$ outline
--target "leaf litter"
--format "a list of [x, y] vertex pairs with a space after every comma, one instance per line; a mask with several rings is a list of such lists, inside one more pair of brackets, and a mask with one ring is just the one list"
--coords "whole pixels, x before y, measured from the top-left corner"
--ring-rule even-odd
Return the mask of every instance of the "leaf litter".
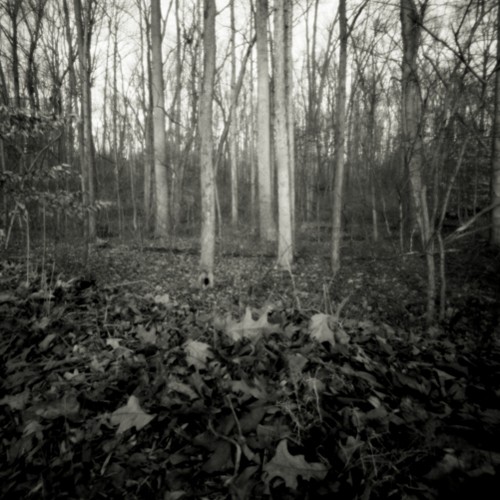
[[[201, 292], [191, 280], [197, 257], [180, 253], [160, 258], [156, 255], [115, 248], [101, 250], [93, 276], [52, 281], [34, 272], [27, 286], [25, 269], [10, 263], [2, 263], [0, 277], [5, 288], [0, 294], [0, 429], [0, 478], [3, 498], [141, 498], [184, 499], [333, 498], [347, 499], [472, 497], [497, 498], [500, 467], [500, 346], [493, 313], [483, 314], [480, 333], [469, 316], [454, 317], [430, 336], [414, 313], [402, 315], [417, 294], [403, 279], [394, 284], [388, 268], [380, 281], [367, 269], [342, 275], [334, 286], [323, 278], [326, 265], [315, 257], [296, 269], [293, 281], [259, 259], [226, 258], [220, 286]], [[118, 269], [135, 270], [123, 277]]]

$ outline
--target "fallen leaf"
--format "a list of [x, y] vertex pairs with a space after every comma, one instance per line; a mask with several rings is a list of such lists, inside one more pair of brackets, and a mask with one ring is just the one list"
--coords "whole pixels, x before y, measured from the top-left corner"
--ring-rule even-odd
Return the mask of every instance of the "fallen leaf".
[[110, 364], [111, 360], [106, 358], [100, 359], [98, 359], [96, 355], [94, 355], [90, 364], [90, 368], [94, 371], [104, 373], [106, 368]]
[[232, 498], [244, 500], [253, 498], [252, 491], [257, 483], [257, 479], [253, 477], [258, 470], [259, 470], [259, 466], [247, 466], [243, 471], [230, 485], [230, 489], [232, 493]]
[[329, 325], [329, 321], [332, 316], [325, 314], [316, 314], [311, 317], [310, 321], [309, 330], [311, 337], [319, 342], [328, 342], [335, 346], [335, 341], [334, 334], [332, 330]]
[[186, 354], [186, 358], [188, 365], [194, 366], [197, 369], [202, 369], [206, 368], [207, 363], [208, 359], [213, 358], [210, 346], [206, 343], [192, 340], [189, 340], [184, 343], [183, 347]]
[[111, 425], [118, 425], [117, 434], [120, 434], [133, 427], [139, 430], [143, 428], [153, 420], [155, 416], [145, 413], [142, 409], [136, 396], [130, 396], [126, 405], [119, 408], [111, 415]]
[[111, 347], [113, 349], [117, 349], [121, 347], [120, 344], [120, 343], [122, 339], [116, 338], [107, 338], [106, 341], [106, 345]]
[[263, 468], [266, 473], [265, 481], [268, 483], [275, 477], [281, 477], [285, 482], [287, 487], [295, 491], [298, 484], [298, 476], [302, 477], [303, 480], [308, 481], [312, 479], [316, 479], [320, 480], [324, 479], [328, 471], [328, 467], [323, 464], [318, 462], [310, 463], [305, 460], [304, 455], [291, 455], [288, 450], [287, 444], [287, 440], [283, 439], [278, 445], [274, 456]]
[[230, 382], [231, 390], [236, 393], [241, 392], [246, 395], [254, 397], [256, 399], [265, 399], [267, 395], [264, 389], [260, 387], [258, 381], [254, 381], [256, 385], [251, 387], [246, 381], [242, 380], [234, 380]]
[[155, 345], [157, 340], [156, 335], [156, 329], [154, 326], [150, 329], [148, 330], [142, 325], [138, 325], [136, 335], [139, 340], [146, 344], [150, 344]]
[[157, 304], [169, 305], [171, 301], [168, 293], [166, 293], [162, 295], [156, 295], [154, 298], [154, 302]]
[[50, 322], [51, 321], [49, 317], [46, 316], [34, 322], [33, 327], [35, 330], [39, 330], [44, 331], [48, 326]]
[[309, 331], [311, 337], [321, 343], [323, 342], [327, 342], [334, 346], [337, 344], [347, 344], [349, 341], [349, 337], [337, 319], [330, 315], [318, 313], [312, 316], [310, 320]]
[[287, 357], [288, 365], [292, 379], [292, 380], [296, 381], [303, 376], [303, 370], [308, 361], [306, 357], [299, 353], [292, 354], [288, 354]]
[[234, 342], [244, 338], [255, 340], [265, 334], [275, 333], [280, 332], [281, 328], [278, 324], [271, 324], [268, 320], [268, 310], [262, 313], [257, 320], [253, 320], [251, 308], [247, 307], [243, 319], [239, 322], [230, 319], [226, 320], [225, 328], [224, 329], [226, 333]]
[[208, 460], [203, 464], [202, 470], [208, 473], [219, 472], [226, 470], [234, 465], [233, 464], [231, 454], [231, 447], [230, 443], [224, 440], [218, 442], [217, 446], [212, 454]]
[[200, 398], [197, 394], [189, 385], [176, 380], [170, 380], [167, 385], [168, 389], [187, 396], [191, 400]]
[[0, 399], [0, 405], [7, 405], [13, 410], [23, 410], [26, 406], [29, 399], [30, 393], [29, 389], [26, 388], [23, 392], [13, 395], [7, 395]]
[[52, 333], [47, 335], [46, 336], [38, 345], [39, 348], [41, 352], [43, 352], [47, 351], [50, 346], [50, 345], [56, 336], [56, 335]]
[[342, 461], [347, 465], [349, 464], [354, 453], [363, 446], [363, 442], [358, 437], [348, 436], [345, 445], [339, 442], [339, 456]]
[[80, 405], [75, 395], [71, 394], [67, 394], [56, 400], [44, 403], [40, 403], [35, 409], [35, 414], [45, 419], [52, 420], [61, 417], [69, 418], [76, 417], [78, 414], [80, 409]]
[[326, 389], [325, 385], [322, 381], [315, 377], [310, 377], [305, 380], [306, 387], [307, 386], [315, 395], [320, 394], [322, 394]]
[[13, 294], [8, 292], [2, 292], [4, 293], [0, 293], [0, 304], [7, 303], [14, 303], [18, 301], [17, 297]]

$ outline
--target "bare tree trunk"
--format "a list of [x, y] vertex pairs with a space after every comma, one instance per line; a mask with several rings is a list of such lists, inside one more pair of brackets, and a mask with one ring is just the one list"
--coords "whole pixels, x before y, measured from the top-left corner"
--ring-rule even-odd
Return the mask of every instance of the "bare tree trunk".
[[120, 187], [119, 167], [119, 163], [121, 151], [118, 146], [118, 126], [117, 122], [118, 114], [118, 90], [117, 86], [118, 58], [118, 13], [115, 8], [114, 16], [115, 14], [113, 34], [113, 111], [112, 115], [113, 133], [113, 153], [114, 167], [115, 183], [118, 223], [118, 228], [119, 236], [123, 237], [123, 230], [122, 207]]
[[288, 159], [290, 175], [290, 196], [292, 235], [292, 242], [296, 241], [294, 235], [295, 229], [295, 138], [294, 115], [293, 78], [293, 66], [292, 49], [293, 27], [293, 6], [292, 2], [285, 2], [284, 9], [285, 47], [285, 59], [286, 63], [285, 70], [285, 91], [287, 99], [286, 103], [288, 140]]
[[347, 50], [347, 30], [346, 7], [346, 0], [340, 0], [339, 7], [340, 47], [336, 103], [335, 130], [335, 140], [336, 144], [335, 153], [335, 170], [333, 196], [332, 233], [332, 270], [335, 275], [340, 270], [340, 252], [342, 236], [342, 219], [343, 193], [345, 170], [345, 118]]
[[[103, 153], [107, 152], [106, 151], [108, 135], [108, 115], [107, 111], [109, 90], [109, 61], [110, 49], [112, 37], [110, 35], [107, 40], [106, 53], [106, 60], [104, 77], [103, 100], [103, 107], [104, 111], [102, 130], [102, 134], [101, 145]], [[112, 16], [109, 16], [108, 28], [110, 33], [112, 32]]]
[[497, 22], [497, 62], [495, 74], [495, 90], [494, 97], [495, 103], [492, 152], [491, 191], [491, 203], [497, 205], [492, 208], [491, 223], [492, 226], [490, 240], [493, 245], [500, 246], [500, 5], [498, 5]]
[[[247, 121], [247, 148], [249, 166], [250, 184], [250, 197], [251, 231], [254, 232], [257, 226], [256, 210], [257, 208], [257, 171], [255, 157], [255, 117], [254, 94], [254, 79], [255, 77], [254, 62], [253, 57], [250, 62], [250, 73], [248, 97], [249, 114], [249, 118]], [[245, 104], [245, 109], [248, 107]]]
[[182, 146], [181, 131], [181, 101], [183, 58], [184, 45], [181, 31], [180, 0], [175, 0], [176, 45], [176, 84], [173, 108], [175, 135], [175, 160], [172, 167], [171, 204], [172, 210], [173, 232], [175, 233], [178, 225], [181, 211], [183, 170]]
[[91, 209], [95, 202], [95, 179], [93, 155], [92, 138], [91, 95], [91, 69], [90, 46], [92, 32], [93, 18], [93, 12], [94, 5], [93, 0], [86, 0], [85, 9], [82, 8], [81, 0], [74, 0], [75, 17], [77, 32], [77, 41], [80, 69], [81, 101], [82, 126], [81, 131], [81, 164], [84, 186], [83, 190], [84, 204], [87, 210], [87, 237], [89, 242], [93, 242], [96, 237], [96, 222], [95, 211]]
[[[38, 85], [37, 68], [35, 61], [35, 54], [41, 34], [42, 21], [47, 0], [39, 0], [29, 5], [31, 16], [29, 16], [23, 11], [23, 16], [29, 36], [29, 47], [27, 53], [26, 84], [30, 106], [30, 109], [35, 110], [39, 109]], [[33, 18], [33, 25], [28, 21]], [[24, 11], [25, 6], [21, 4]]]
[[[137, 0], [137, 4], [139, 12], [140, 50], [141, 55], [140, 59], [141, 65], [141, 97], [143, 110], [144, 124], [144, 134], [145, 148], [143, 166], [143, 189], [144, 193], [143, 198], [143, 230], [147, 233], [149, 232], [151, 219], [151, 182], [153, 165], [152, 154], [152, 147], [151, 104], [152, 100], [151, 95], [151, 70], [149, 45], [149, 37], [148, 33], [150, 28], [148, 20], [148, 13], [143, 11], [142, 0]], [[144, 65], [144, 59], [146, 59], [146, 65]]]
[[370, 168], [369, 180], [370, 186], [370, 199], [371, 203], [372, 223], [372, 231], [373, 241], [376, 243], [379, 239], [379, 224], [378, 219], [377, 200], [376, 191], [375, 174], [373, 164]]
[[133, 215], [132, 216], [132, 226], [135, 233], [138, 228], [137, 206], [136, 197], [135, 181], [137, 168], [136, 167], [138, 155], [133, 145], [135, 143], [131, 140], [129, 144], [129, 164], [130, 184], [130, 188], [132, 208]]
[[425, 10], [425, 2], [419, 13], [413, 0], [401, 0], [401, 18], [403, 45], [402, 84], [402, 118], [405, 164], [408, 170], [413, 207], [421, 238], [422, 245], [426, 255], [427, 271], [427, 310], [426, 314], [428, 323], [433, 322], [435, 315], [436, 287], [436, 276], [434, 256], [434, 244], [431, 232], [427, 201], [426, 188], [424, 184], [422, 172], [423, 166], [423, 147], [421, 135], [421, 110], [419, 90], [417, 57], [420, 44], [420, 32]]
[[19, 48], [18, 31], [18, 16], [21, 5], [21, 0], [11, 0], [7, 2], [6, 10], [12, 26], [11, 43], [12, 67], [13, 88], [14, 94], [14, 107], [21, 108], [20, 85], [19, 68], [20, 70], [18, 48]]
[[275, 111], [275, 138], [276, 158], [278, 177], [278, 213], [279, 217], [278, 228], [278, 266], [284, 269], [289, 269], [293, 261], [294, 251], [293, 247], [291, 193], [290, 167], [287, 120], [286, 71], [287, 63], [285, 33], [285, 0], [275, 0], [275, 6], [274, 65]]
[[204, 48], [203, 63], [203, 78], [200, 102], [199, 131], [200, 138], [201, 188], [201, 245], [200, 268], [200, 285], [205, 286], [212, 286], [214, 279], [213, 275], [215, 254], [215, 181], [213, 161], [212, 111], [215, 74], [216, 43], [215, 34], [215, 21], [216, 9], [215, 0], [204, 0], [204, 21], [203, 44]]
[[155, 236], [163, 241], [167, 239], [169, 226], [168, 213], [168, 174], [166, 162], [165, 106], [164, 103], [164, 89], [162, 55], [161, 42], [162, 44], [160, 0], [152, 0], [151, 7], [152, 77], [153, 105], [154, 141], [154, 163], [156, 194], [155, 229]]
[[[0, 209], [1, 210], [0, 219], [0, 223], [1, 227], [4, 231], [7, 226], [8, 222], [8, 209], [7, 190], [6, 183], [2, 183], [1, 192], [2, 198], [1, 196], [2, 201]], [[6, 169], [5, 166], [5, 154], [4, 141], [0, 136], [0, 173], [5, 174]], [[3, 234], [4, 239], [5, 238], [6, 234]]]
[[[4, 71], [1, 59], [0, 61], [0, 98], [2, 103], [7, 106], [9, 105], [9, 93], [6, 80]], [[2, 38], [2, 32], [0, 32], [0, 45], [1, 47], [3, 43]]]
[[[62, 8], [64, 17], [66, 42], [68, 53], [68, 86], [66, 104], [65, 108], [66, 116], [72, 116], [74, 107], [76, 109], [77, 89], [77, 81], [73, 53], [72, 44], [71, 25], [67, 0], [63, 0]], [[68, 120], [65, 126], [66, 145], [65, 146], [66, 154], [65, 161], [70, 164], [73, 164], [75, 150], [74, 149], [74, 143], [75, 135], [72, 121]], [[67, 224], [68, 220], [66, 210], [63, 211], [64, 231], [65, 235], [67, 231]], [[67, 178], [64, 182], [68, 183]]]
[[319, 0], [315, 0], [314, 3], [312, 29], [312, 33], [310, 36], [309, 19], [309, 8], [306, 14], [306, 63], [308, 89], [307, 94], [306, 129], [305, 160], [309, 167], [304, 173], [305, 177], [304, 182], [304, 219], [308, 221], [317, 210], [315, 210], [314, 203], [319, 201], [316, 191], [319, 177], [319, 163], [318, 152], [319, 132], [316, 121], [317, 114], [315, 109], [318, 105], [317, 96], [316, 65], [317, 67], [316, 52], [317, 28], [317, 23]]
[[258, 170], [259, 226], [261, 240], [269, 242], [276, 240], [276, 229], [273, 215], [271, 181], [271, 141], [270, 118], [270, 92], [269, 85], [267, 21], [268, 17], [268, 0], [257, 0], [256, 13], [257, 51], [258, 94], [257, 115], [257, 142], [258, 146], [257, 155]]
[[237, 137], [236, 133], [237, 127], [237, 119], [236, 106], [237, 102], [236, 87], [236, 56], [235, 23], [234, 0], [230, 0], [231, 43], [231, 114], [229, 117], [230, 122], [229, 141], [229, 149], [231, 180], [231, 224], [235, 227], [238, 223], [238, 175], [237, 152]]

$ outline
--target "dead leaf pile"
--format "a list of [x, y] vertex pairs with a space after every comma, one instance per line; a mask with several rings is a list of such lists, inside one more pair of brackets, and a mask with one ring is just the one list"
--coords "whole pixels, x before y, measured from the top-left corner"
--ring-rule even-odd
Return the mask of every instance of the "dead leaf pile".
[[25, 286], [21, 267], [3, 264], [0, 277], [3, 287], [0, 297], [0, 480], [3, 498], [102, 498], [223, 499], [310, 498], [367, 499], [460, 497], [487, 484], [483, 498], [492, 498], [486, 491], [498, 492], [500, 467], [500, 344], [494, 336], [480, 347], [463, 337], [452, 339], [443, 334], [431, 336], [368, 320], [340, 319], [324, 314], [307, 314], [287, 308], [276, 311], [247, 309], [241, 317], [213, 314], [169, 296], [154, 294], [136, 294], [83, 279], [60, 281], [51, 286], [41, 275]]

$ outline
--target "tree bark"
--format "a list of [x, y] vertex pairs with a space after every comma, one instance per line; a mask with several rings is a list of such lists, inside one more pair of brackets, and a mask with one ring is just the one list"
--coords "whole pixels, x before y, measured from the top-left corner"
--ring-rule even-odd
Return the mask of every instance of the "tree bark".
[[[37, 69], [38, 65], [35, 61], [35, 54], [41, 34], [45, 7], [48, 0], [36, 0], [29, 3], [31, 17], [24, 13], [24, 19], [29, 36], [29, 48], [27, 52], [26, 85], [31, 110], [39, 110], [40, 106], [38, 94], [38, 80]], [[33, 26], [29, 23], [31, 18], [33, 19]]]
[[285, 2], [284, 13], [285, 43], [285, 83], [287, 122], [288, 142], [288, 158], [290, 181], [290, 204], [292, 232], [292, 242], [296, 241], [294, 235], [295, 223], [295, 136], [293, 84], [293, 65], [292, 50], [293, 28], [293, 5], [291, 1]]
[[229, 139], [229, 149], [231, 180], [231, 224], [235, 227], [238, 223], [238, 175], [237, 152], [237, 137], [236, 133], [237, 127], [237, 119], [236, 106], [237, 102], [236, 85], [236, 64], [235, 11], [234, 0], [230, 0], [230, 7], [231, 37], [231, 80], [230, 84], [231, 88], [231, 113], [229, 117], [230, 122]]
[[[144, 188], [143, 207], [143, 230], [148, 234], [151, 227], [152, 195], [152, 175], [154, 163], [153, 124], [152, 116], [153, 112], [152, 106], [151, 61], [151, 53], [149, 49], [150, 43], [150, 25], [148, 16], [148, 12], [143, 10], [142, 4], [143, 0], [137, 0], [140, 19], [139, 25], [140, 33], [140, 42], [141, 54], [145, 54], [145, 57], [141, 57], [141, 92], [143, 108], [144, 124], [145, 129], [144, 133], [145, 147], [143, 167], [144, 177], [143, 190]], [[146, 65], [144, 65], [144, 59], [146, 59]]]
[[120, 184], [119, 165], [120, 157], [122, 153], [121, 146], [119, 149], [118, 136], [118, 89], [117, 84], [118, 62], [118, 11], [116, 8], [114, 13], [113, 42], [113, 101], [112, 99], [113, 111], [112, 123], [113, 129], [113, 155], [115, 182], [116, 197], [118, 221], [118, 232], [120, 237], [123, 237], [124, 225], [122, 215], [122, 206]]
[[80, 158], [82, 174], [84, 205], [87, 211], [86, 235], [89, 242], [93, 242], [96, 237], [96, 221], [95, 212], [92, 208], [95, 202], [95, 178], [92, 139], [91, 93], [91, 66], [90, 47], [93, 22], [93, 0], [86, 0], [84, 11], [80, 0], [74, 0], [75, 17], [77, 32], [77, 42], [80, 72], [81, 100], [81, 113], [82, 117]]
[[436, 276], [434, 256], [434, 245], [431, 230], [427, 202], [426, 187], [423, 180], [423, 146], [421, 134], [421, 106], [420, 101], [417, 57], [420, 44], [420, 32], [423, 21], [425, 3], [420, 13], [417, 9], [414, 0], [401, 0], [401, 19], [403, 46], [402, 77], [402, 117], [404, 156], [410, 183], [412, 207], [419, 230], [423, 249], [426, 255], [427, 273], [427, 322], [432, 323], [435, 316], [436, 288]]
[[18, 16], [21, 5], [21, 0], [9, 0], [6, 5], [6, 10], [12, 26], [12, 32], [10, 37], [12, 60], [12, 76], [13, 80], [14, 102], [15, 108], [21, 108], [20, 83], [19, 68], [20, 70], [18, 47], [19, 49], [18, 30]]
[[335, 125], [335, 169], [333, 193], [332, 236], [332, 247], [331, 264], [334, 275], [340, 270], [340, 252], [342, 236], [342, 218], [343, 194], [345, 171], [345, 135], [346, 79], [347, 57], [347, 35], [346, 0], [340, 0], [339, 7], [340, 48], [336, 102]]
[[293, 246], [291, 192], [289, 145], [289, 139], [287, 123], [286, 69], [287, 65], [285, 33], [285, 0], [275, 0], [274, 64], [275, 112], [275, 143], [278, 183], [278, 267], [285, 269], [289, 269], [293, 261], [294, 250]]
[[500, 246], [500, 5], [497, 5], [497, 61], [495, 75], [495, 85], [494, 98], [495, 104], [493, 132], [491, 182], [491, 201], [494, 206], [491, 213], [491, 233], [490, 240], [493, 245]]
[[268, 14], [268, 0], [257, 0], [256, 13], [257, 57], [257, 76], [258, 80], [257, 87], [258, 98], [257, 109], [257, 140], [258, 148], [257, 153], [258, 177], [259, 232], [262, 241], [276, 241], [276, 230], [272, 207], [271, 172], [271, 140], [270, 117], [270, 102], [267, 24]]
[[168, 211], [168, 173], [166, 161], [165, 105], [164, 104], [164, 82], [163, 78], [161, 18], [160, 0], [152, 0], [151, 5], [151, 30], [152, 82], [153, 104], [153, 114], [154, 166], [156, 194], [155, 229], [155, 236], [164, 242], [167, 238], [169, 226]]
[[200, 268], [200, 285], [205, 286], [213, 286], [213, 277], [215, 253], [215, 181], [213, 161], [212, 111], [215, 74], [216, 43], [215, 36], [215, 17], [216, 9], [215, 0], [204, 0], [204, 23], [203, 44], [204, 48], [203, 61], [203, 78], [200, 102], [199, 131], [200, 138], [201, 188], [201, 245]]

